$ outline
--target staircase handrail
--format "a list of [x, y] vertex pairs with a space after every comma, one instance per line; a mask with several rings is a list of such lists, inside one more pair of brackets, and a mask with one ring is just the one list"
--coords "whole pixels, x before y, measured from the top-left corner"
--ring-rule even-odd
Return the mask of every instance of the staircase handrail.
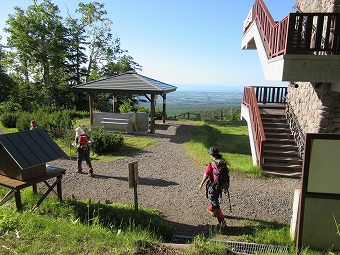
[[254, 87], [244, 87], [243, 100], [243, 104], [244, 104], [248, 107], [250, 112], [251, 124], [253, 131], [255, 146], [256, 148], [257, 158], [260, 164], [262, 164], [263, 159], [262, 155], [263, 149], [263, 142], [267, 140], [266, 139], [262, 122], [259, 109], [256, 95], [254, 89]]
[[286, 104], [286, 111], [285, 109], [286, 117], [287, 119], [291, 130], [293, 134], [298, 147], [300, 157], [303, 158], [304, 146], [305, 141], [305, 137], [303, 132], [299, 124], [298, 119], [295, 114], [289, 101], [287, 101]]
[[[289, 14], [279, 22], [275, 22], [263, 1], [264, 0], [256, 0], [251, 10], [251, 22], [249, 23], [256, 21], [259, 26], [260, 31], [262, 35], [262, 39], [265, 44], [268, 58], [273, 58], [285, 54], [326, 54], [339, 55], [340, 51], [339, 39], [340, 35], [340, 26], [337, 26], [337, 23], [340, 19], [340, 13], [291, 13]], [[249, 26], [249, 25], [244, 30], [245, 34]], [[317, 29], [313, 31], [313, 25]]]

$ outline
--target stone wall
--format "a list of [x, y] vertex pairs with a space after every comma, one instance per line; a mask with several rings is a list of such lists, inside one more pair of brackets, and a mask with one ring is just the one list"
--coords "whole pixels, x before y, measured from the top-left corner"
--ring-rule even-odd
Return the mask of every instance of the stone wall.
[[297, 0], [296, 2], [296, 6], [298, 6], [302, 12], [339, 12], [340, 10], [340, 0]]
[[[340, 133], [340, 93], [332, 90], [331, 84], [324, 83], [314, 84], [307, 82], [294, 82], [299, 85], [298, 88], [288, 87], [287, 101], [290, 105], [293, 111], [300, 130], [301, 128], [302, 133]], [[296, 4], [302, 12], [340, 12], [340, 0], [297, 0]]]
[[299, 124], [300, 128], [303, 133], [340, 133], [340, 93], [331, 91], [331, 87], [330, 84], [318, 84], [314, 85], [307, 82], [299, 83], [299, 87], [297, 88], [288, 87], [287, 101], [291, 106]]

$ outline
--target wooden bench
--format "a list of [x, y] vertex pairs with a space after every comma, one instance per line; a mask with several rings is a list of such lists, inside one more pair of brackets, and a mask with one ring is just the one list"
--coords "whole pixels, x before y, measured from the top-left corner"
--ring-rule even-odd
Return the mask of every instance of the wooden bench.
[[[104, 125], [105, 129], [111, 130], [114, 131], [118, 131], [123, 132], [121, 131], [124, 130], [123, 133], [128, 133], [129, 119], [121, 118], [102, 118], [102, 121], [99, 122]], [[119, 128], [115, 128], [115, 126], [116, 124]], [[123, 129], [120, 128], [121, 127], [123, 127]]]
[[[36, 178], [25, 181], [20, 180], [11, 178], [0, 174], [0, 186], [2, 186], [10, 189], [10, 191], [4, 196], [0, 202], [0, 205], [2, 205], [8, 201], [14, 196], [15, 196], [17, 210], [21, 211], [22, 209], [21, 195], [20, 193], [21, 189], [31, 186], [33, 186], [33, 190], [36, 195], [37, 191], [37, 183], [44, 182], [48, 189], [43, 195], [37, 203], [32, 209], [32, 210], [39, 206], [51, 191], [57, 194], [60, 201], [62, 201], [62, 190], [61, 183], [62, 175], [65, 174], [65, 169], [53, 167], [47, 165], [45, 174]], [[46, 181], [53, 178], [57, 178], [51, 185]], [[56, 185], [57, 187], [57, 193], [53, 190]]]

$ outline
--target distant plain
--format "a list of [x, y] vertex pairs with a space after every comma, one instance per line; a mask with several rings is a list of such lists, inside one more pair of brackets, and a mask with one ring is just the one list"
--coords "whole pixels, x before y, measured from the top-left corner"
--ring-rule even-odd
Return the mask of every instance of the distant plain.
[[[166, 94], [166, 110], [168, 114], [176, 113], [189, 112], [203, 112], [214, 111], [219, 109], [223, 109], [233, 107], [240, 107], [242, 101], [243, 93], [238, 91], [220, 92], [213, 92], [191, 91], [177, 91]], [[163, 100], [161, 96], [158, 96], [156, 103], [156, 108], [162, 109]], [[149, 104], [147, 103], [141, 104], [146, 106]]]

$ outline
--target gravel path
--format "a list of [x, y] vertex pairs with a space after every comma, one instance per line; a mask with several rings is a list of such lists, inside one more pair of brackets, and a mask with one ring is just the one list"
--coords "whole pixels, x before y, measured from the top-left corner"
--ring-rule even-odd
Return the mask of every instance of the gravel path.
[[[73, 196], [78, 199], [83, 200], [89, 197], [96, 201], [108, 201], [123, 203], [133, 203], [133, 189], [128, 188], [127, 168], [128, 163], [137, 160], [140, 179], [140, 183], [138, 187], [138, 201], [140, 207], [146, 206], [157, 209], [175, 228], [177, 235], [193, 236], [211, 231], [211, 226], [217, 224], [216, 218], [212, 218], [206, 211], [208, 203], [205, 197], [205, 189], [198, 191], [198, 186], [202, 177], [204, 169], [200, 169], [194, 161], [186, 155], [183, 144], [188, 137], [192, 124], [176, 122], [168, 122], [167, 124], [156, 124], [156, 134], [147, 134], [158, 141], [157, 145], [137, 154], [113, 163], [100, 163], [93, 161], [94, 175], [93, 179], [85, 174], [75, 174], [76, 162], [73, 160], [56, 160], [50, 164], [67, 169], [62, 182], [64, 198]], [[231, 172], [231, 183], [230, 192], [232, 209], [230, 213], [228, 200], [224, 196], [221, 206], [227, 220], [228, 227], [226, 235], [235, 235], [242, 230], [242, 219], [275, 220], [279, 222], [289, 224], [292, 212], [294, 189], [300, 188], [300, 180], [285, 178], [265, 178], [261, 179], [249, 178], [242, 174]]]

